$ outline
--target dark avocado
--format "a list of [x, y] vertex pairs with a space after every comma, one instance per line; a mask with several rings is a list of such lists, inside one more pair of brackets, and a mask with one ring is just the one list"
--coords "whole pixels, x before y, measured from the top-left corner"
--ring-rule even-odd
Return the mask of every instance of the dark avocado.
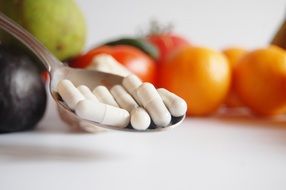
[[27, 54], [22, 53], [18, 50], [14, 49], [10, 47], [0, 46], [0, 133], [12, 132], [33, 129], [43, 116], [46, 108], [47, 96], [44, 84], [40, 76], [35, 63]]

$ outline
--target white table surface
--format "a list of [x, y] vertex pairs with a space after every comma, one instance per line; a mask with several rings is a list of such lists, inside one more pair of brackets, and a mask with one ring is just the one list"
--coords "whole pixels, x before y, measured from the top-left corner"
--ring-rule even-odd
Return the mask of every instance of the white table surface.
[[166, 132], [145, 134], [141, 133], [107, 132], [96, 134], [74, 133], [59, 119], [53, 103], [50, 102], [48, 112], [36, 131], [1, 135], [0, 140], [0, 189], [10, 190], [23, 189], [59, 190], [66, 189], [72, 190], [81, 189], [118, 189], [135, 190], [158, 189], [171, 190], [175, 189], [224, 190], [253, 190], [257, 189], [262, 190], [272, 189], [279, 190], [285, 190], [286, 186], [286, 123], [285, 119], [270, 120], [245, 117], [236, 117], [219, 115], [211, 118], [193, 118], [185, 120], [180, 127]]
[[[44, 118], [36, 131], [0, 135], [0, 190], [30, 190], [34, 189], [49, 190], [110, 189], [139, 190], [153, 189], [172, 190], [176, 189], [183, 190], [282, 190], [286, 190], [286, 119], [278, 120], [272, 120], [243, 117], [221, 116], [205, 118], [194, 118], [186, 119], [180, 127], [167, 132], [146, 134], [115, 132], [107, 132], [96, 134], [75, 133], [70, 131], [60, 120], [51, 100], [48, 109]], [[262, 46], [268, 43], [271, 36], [282, 20], [285, 13], [285, 0], [250, 0], [231, 1], [225, 0], [211, 1], [203, 0], [199, 1], [189, 0], [181, 1], [149, 0], [141, 1], [123, 0], [119, 1], [105, 0], [78, 0], [87, 19], [88, 29], [87, 47], [111, 37], [115, 37], [121, 34], [134, 34], [142, 25], [146, 26], [149, 19], [155, 18], [166, 23], [170, 21], [175, 23], [178, 32], [186, 36], [194, 43], [220, 48], [235, 44], [249, 48]]]

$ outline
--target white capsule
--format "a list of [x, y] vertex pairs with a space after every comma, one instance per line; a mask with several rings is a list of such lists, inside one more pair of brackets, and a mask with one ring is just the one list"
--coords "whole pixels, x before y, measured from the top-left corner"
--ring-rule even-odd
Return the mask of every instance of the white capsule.
[[133, 109], [130, 116], [130, 122], [132, 127], [137, 130], [144, 130], [148, 129], [149, 126], [151, 122], [151, 120], [149, 115], [146, 111], [146, 110], [141, 107], [136, 107], [138, 108]]
[[139, 100], [137, 96], [136, 91], [138, 88], [142, 83], [142, 82], [136, 75], [132, 74], [130, 75], [129, 75], [123, 79], [122, 84], [126, 90], [130, 93], [137, 102], [138, 103], [140, 104]]
[[122, 128], [126, 127], [129, 123], [130, 119], [130, 114], [126, 110], [116, 107], [105, 104], [104, 103], [96, 102], [89, 100], [82, 100], [76, 105], [75, 109], [75, 113], [80, 117], [84, 119], [100, 123], [101, 124]]
[[137, 130], [146, 130], [149, 126], [151, 122], [150, 116], [149, 115], [146, 111], [146, 110], [141, 107], [139, 107], [135, 100], [132, 97], [121, 85], [116, 85], [112, 87], [110, 91], [113, 96], [116, 100], [120, 107], [130, 112], [130, 121], [133, 128]]
[[79, 101], [84, 100], [84, 97], [80, 92], [73, 84], [71, 81], [65, 79], [60, 81], [57, 86], [57, 91], [60, 95], [64, 101], [68, 106], [69, 108], [74, 109], [76, 105]]
[[111, 93], [121, 108], [122, 108], [128, 111], [129, 112], [131, 112], [134, 108], [138, 107], [138, 105], [131, 95], [120, 85], [114, 85], [110, 90]]
[[159, 88], [161, 89], [157, 89], [157, 90], [163, 101], [166, 106], [172, 115], [176, 117], [182, 116], [186, 113], [187, 109], [187, 105], [185, 101], [180, 97], [169, 91], [163, 88]]
[[106, 54], [99, 54], [93, 58], [92, 62], [88, 67], [88, 69], [93, 69], [101, 71], [106, 72], [123, 76], [128, 76], [131, 72], [110, 55]]
[[170, 122], [171, 120], [171, 116], [168, 110], [164, 104], [159, 94], [155, 88], [151, 83], [143, 83], [136, 91], [138, 98], [140, 102], [150, 115], [152, 119], [157, 126], [163, 127], [167, 126]]
[[88, 87], [84, 85], [81, 85], [77, 87], [77, 88], [86, 99], [90, 100], [95, 101], [97, 102], [98, 100], [97, 98], [91, 91]]
[[105, 104], [111, 105], [112, 106], [119, 107], [115, 100], [108, 89], [104, 86], [98, 86], [93, 90], [93, 94], [97, 97], [99, 101]]

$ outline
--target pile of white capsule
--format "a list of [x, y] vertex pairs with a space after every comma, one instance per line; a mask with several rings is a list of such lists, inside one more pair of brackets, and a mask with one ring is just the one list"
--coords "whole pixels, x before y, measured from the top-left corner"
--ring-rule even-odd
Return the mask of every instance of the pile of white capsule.
[[183, 99], [163, 88], [157, 89], [150, 83], [144, 83], [135, 75], [131, 74], [124, 78], [121, 85], [116, 85], [109, 89], [104, 86], [98, 86], [92, 91], [86, 86], [82, 85], [77, 87], [69, 80], [61, 80], [57, 86], [57, 91], [66, 105], [80, 117], [87, 120], [110, 126], [124, 128], [128, 126], [133, 128], [136, 130], [147, 130], [151, 125], [151, 120], [156, 127], [165, 127], [170, 124], [172, 117], [179, 117], [185, 115], [187, 108], [187, 104]]

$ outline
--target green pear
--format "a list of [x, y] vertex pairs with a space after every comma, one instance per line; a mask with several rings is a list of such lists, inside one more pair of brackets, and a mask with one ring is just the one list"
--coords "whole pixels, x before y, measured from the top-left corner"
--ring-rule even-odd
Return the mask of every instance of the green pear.
[[0, 0], [0, 11], [1, 11], [21, 25], [32, 34], [40, 41], [57, 57], [61, 60], [66, 60], [80, 53], [84, 45], [86, 34], [86, 28], [84, 18], [79, 8], [74, 0]]

